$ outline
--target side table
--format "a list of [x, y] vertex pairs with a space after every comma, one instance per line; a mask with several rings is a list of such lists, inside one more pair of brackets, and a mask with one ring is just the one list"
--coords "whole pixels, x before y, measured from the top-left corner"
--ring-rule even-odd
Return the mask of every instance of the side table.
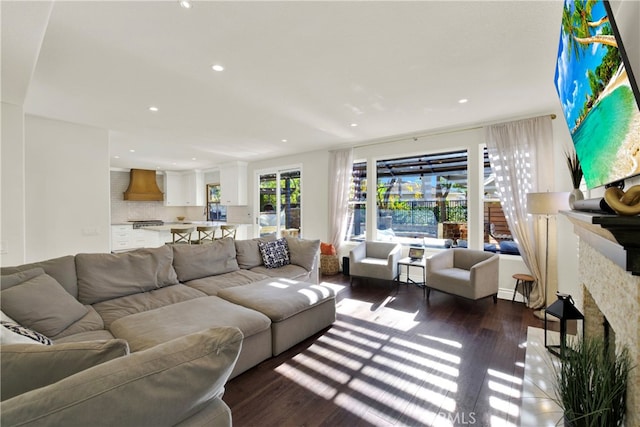
[[[400, 284], [413, 284], [423, 289], [423, 294], [426, 295], [426, 282], [425, 278], [426, 272], [426, 258], [414, 259], [408, 257], [400, 259], [397, 263], [397, 267], [398, 273], [394, 280], [397, 284], [396, 293], [399, 288]], [[410, 273], [411, 267], [416, 267], [421, 269], [421, 277], [424, 279], [421, 281], [415, 281], [410, 277]], [[400, 280], [403, 265], [406, 267], [406, 273], [407, 277], [405, 282]]]

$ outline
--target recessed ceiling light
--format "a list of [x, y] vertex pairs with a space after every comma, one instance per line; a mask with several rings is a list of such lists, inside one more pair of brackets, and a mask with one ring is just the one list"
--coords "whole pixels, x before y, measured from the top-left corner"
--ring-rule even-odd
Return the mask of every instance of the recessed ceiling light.
[[211, 67], [214, 71], [220, 72], [224, 70], [224, 67], [222, 65], [216, 64]]
[[153, 112], [157, 112], [159, 111], [158, 107], [154, 106], [150, 106], [149, 109], [149, 111]]
[[458, 102], [458, 103], [463, 104], [468, 102], [468, 99], [464, 98], [462, 100], [461, 98]]
[[196, 157], [192, 157], [192, 158], [190, 159], [194, 161], [198, 159]]
[[119, 159], [121, 157], [117, 155], [114, 156], [115, 159]]
[[180, 0], [179, 3], [179, 4], [182, 8], [189, 9], [193, 6], [192, 5], [190, 1], [186, 0]]
[[135, 149], [131, 149], [129, 150], [131, 153], [135, 152]]
[[289, 140], [286, 139], [282, 139], [281, 142], [285, 143]]
[[351, 123], [350, 126], [352, 127], [356, 127], [359, 125], [356, 123]]

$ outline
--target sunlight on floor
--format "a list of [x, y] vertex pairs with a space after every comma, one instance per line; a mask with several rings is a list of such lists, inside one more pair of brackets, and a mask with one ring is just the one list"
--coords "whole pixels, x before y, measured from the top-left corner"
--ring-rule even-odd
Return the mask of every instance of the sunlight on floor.
[[[487, 369], [485, 383], [489, 410], [483, 409], [484, 413], [477, 413], [468, 408], [457, 408], [456, 393], [465, 393], [463, 386], [469, 383], [461, 377], [463, 347], [461, 343], [447, 338], [424, 334], [405, 334], [405, 328], [414, 323], [415, 313], [405, 312], [378, 305], [374, 310], [385, 310], [385, 323], [354, 318], [339, 320], [307, 349], [275, 369], [301, 386], [345, 409], [366, 423], [377, 425], [424, 425], [442, 427], [462, 425], [488, 425], [492, 427], [515, 427], [520, 425], [521, 413], [520, 406], [522, 379], [497, 369]], [[353, 311], [368, 310], [376, 304], [344, 299], [339, 304]]]

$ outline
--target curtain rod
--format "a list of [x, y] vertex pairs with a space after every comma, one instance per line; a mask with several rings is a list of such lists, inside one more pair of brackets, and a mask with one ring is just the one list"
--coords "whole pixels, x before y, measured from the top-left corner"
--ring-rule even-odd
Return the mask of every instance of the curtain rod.
[[[507, 121], [491, 122], [481, 125], [477, 125], [464, 128], [459, 128], [439, 131], [435, 131], [432, 133], [427, 133], [413, 136], [409, 135], [389, 140], [374, 141], [360, 144], [353, 145], [353, 148], [361, 148], [402, 141], [410, 139], [416, 141], [421, 138], [450, 134], [472, 130], [481, 129], [484, 127], [497, 124], [506, 123], [513, 121], [517, 121], [546, 116], [545, 114], [540, 116], [535, 116], [512, 120]], [[553, 120], [555, 120], [557, 116], [553, 113], [547, 115]]]

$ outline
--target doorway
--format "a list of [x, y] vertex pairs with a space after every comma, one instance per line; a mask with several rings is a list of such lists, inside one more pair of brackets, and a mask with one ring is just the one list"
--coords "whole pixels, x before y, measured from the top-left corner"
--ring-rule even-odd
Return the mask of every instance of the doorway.
[[260, 236], [274, 236], [279, 237], [286, 236], [301, 237], [302, 233], [301, 226], [301, 171], [299, 167], [294, 169], [280, 170], [261, 173], [258, 176], [258, 202], [259, 212], [258, 223]]

